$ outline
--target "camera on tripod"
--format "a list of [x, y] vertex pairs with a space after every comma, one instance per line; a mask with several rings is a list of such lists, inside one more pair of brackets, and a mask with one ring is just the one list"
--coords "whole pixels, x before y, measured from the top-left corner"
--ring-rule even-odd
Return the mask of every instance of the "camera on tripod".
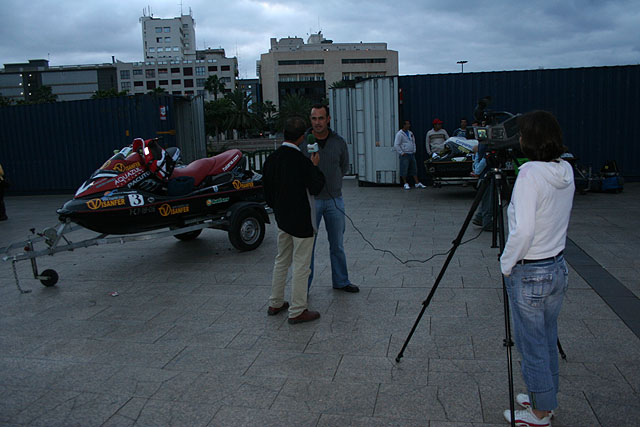
[[481, 144], [485, 144], [488, 153], [493, 154], [498, 163], [492, 166], [505, 167], [511, 161], [522, 156], [519, 143], [519, 131], [518, 122], [519, 114], [515, 115], [509, 112], [503, 111], [491, 111], [486, 109], [491, 103], [491, 96], [486, 96], [479, 100], [474, 111], [474, 120], [482, 125], [478, 126], [472, 126], [467, 128], [467, 139], [475, 139]]

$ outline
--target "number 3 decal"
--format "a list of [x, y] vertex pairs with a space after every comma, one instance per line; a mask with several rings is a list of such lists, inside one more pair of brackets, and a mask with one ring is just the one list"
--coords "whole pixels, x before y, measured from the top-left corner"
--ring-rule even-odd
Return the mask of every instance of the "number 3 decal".
[[133, 207], [138, 206], [140, 206], [144, 204], [144, 197], [138, 194], [129, 194], [128, 196], [130, 205]]

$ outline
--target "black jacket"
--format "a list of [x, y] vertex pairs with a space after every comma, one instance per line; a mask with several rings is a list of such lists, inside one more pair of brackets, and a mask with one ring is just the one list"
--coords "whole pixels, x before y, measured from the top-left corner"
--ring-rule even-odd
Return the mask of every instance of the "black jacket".
[[296, 149], [283, 145], [268, 157], [263, 166], [263, 180], [266, 203], [273, 208], [278, 227], [283, 231], [296, 237], [304, 238], [314, 236], [311, 219], [311, 209], [307, 189], [310, 195], [317, 195], [322, 189], [325, 183], [324, 176], [318, 167], [314, 166], [310, 159]]

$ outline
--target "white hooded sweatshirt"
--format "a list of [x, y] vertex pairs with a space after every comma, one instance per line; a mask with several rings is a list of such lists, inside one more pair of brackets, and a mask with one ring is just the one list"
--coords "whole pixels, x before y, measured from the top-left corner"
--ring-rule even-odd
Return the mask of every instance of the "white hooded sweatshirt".
[[523, 259], [532, 260], [548, 258], [556, 255], [564, 249], [575, 187], [572, 167], [567, 161], [561, 160], [551, 162], [531, 161], [521, 165], [508, 209], [509, 235], [502, 255], [500, 259], [502, 273], [509, 276], [512, 269], [517, 262]]

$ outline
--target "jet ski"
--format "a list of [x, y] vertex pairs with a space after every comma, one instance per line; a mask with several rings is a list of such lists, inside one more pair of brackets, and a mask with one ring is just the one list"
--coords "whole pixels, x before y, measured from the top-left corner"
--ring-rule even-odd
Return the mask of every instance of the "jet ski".
[[[270, 222], [265, 207], [263, 191], [262, 176], [249, 168], [241, 151], [233, 149], [213, 157], [198, 159], [185, 166], [178, 166], [180, 155], [178, 147], [162, 148], [156, 139], [143, 140], [137, 137], [132, 144], [117, 152], [91, 175], [76, 192], [74, 197], [57, 210], [60, 221], [76, 223], [88, 229], [105, 234], [132, 234], [167, 228], [174, 230], [199, 224], [209, 223], [208, 227], [228, 230], [231, 243], [239, 250], [253, 250], [261, 244], [265, 233], [265, 224]], [[196, 238], [205, 227], [194, 230], [191, 226], [190, 231], [175, 235], [177, 239], [188, 240]]]

